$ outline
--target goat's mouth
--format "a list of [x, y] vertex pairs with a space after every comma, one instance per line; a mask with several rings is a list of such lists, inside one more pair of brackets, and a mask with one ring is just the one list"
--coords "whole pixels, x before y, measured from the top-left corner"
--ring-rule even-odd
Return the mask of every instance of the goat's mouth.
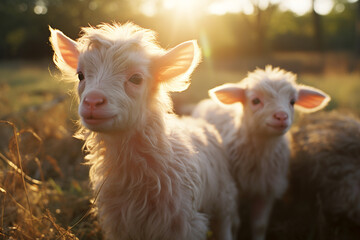
[[281, 132], [285, 132], [288, 128], [289, 125], [285, 123], [271, 123], [273, 124], [267, 123], [266, 125], [271, 128], [277, 131]]
[[91, 126], [104, 124], [105, 123], [113, 119], [114, 117], [115, 116], [111, 116], [107, 117], [106, 116], [100, 117], [97, 116], [95, 117], [91, 115], [90, 116], [82, 117], [83, 122], [86, 124]]

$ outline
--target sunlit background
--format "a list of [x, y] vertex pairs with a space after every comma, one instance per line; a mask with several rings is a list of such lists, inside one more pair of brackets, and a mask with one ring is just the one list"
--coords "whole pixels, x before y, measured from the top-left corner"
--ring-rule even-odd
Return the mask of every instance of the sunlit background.
[[[354, 0], [1, 0], [0, 5], [0, 67], [10, 74], [26, 72], [23, 68], [27, 64], [33, 65], [50, 70], [50, 74], [42, 71], [43, 76], [30, 79], [43, 79], [42, 88], [56, 88], [55, 81], [44, 80], [44, 75], [51, 79], [56, 75], [52, 61], [52, 52], [49, 42], [49, 33], [48, 26], [62, 30], [65, 34], [74, 39], [78, 38], [81, 27], [103, 23], [131, 21], [145, 28], [149, 28], [157, 32], [159, 44], [165, 48], [170, 48], [186, 40], [196, 39], [201, 47], [203, 60], [193, 76], [192, 86], [186, 92], [173, 95], [176, 109], [179, 113], [188, 112], [179, 108], [185, 105], [194, 104], [207, 96], [207, 90], [222, 83], [239, 81], [257, 67], [263, 68], [267, 64], [281, 67], [298, 74], [300, 82], [310, 83], [317, 79], [312, 85], [324, 88], [335, 95], [328, 109], [341, 108], [360, 110], [360, 100], [354, 102], [348, 92], [342, 91], [340, 96], [336, 96], [338, 79], [350, 79], [344, 89], [360, 91], [355, 85], [359, 76], [360, 36], [360, 0]], [[14, 90], [20, 86], [35, 90], [37, 85], [31, 80], [20, 79], [19, 85], [6, 74], [0, 74], [0, 91], [4, 92], [0, 97], [0, 117], [4, 116], [43, 101], [42, 94], [35, 95], [23, 89]], [[44, 92], [48, 99], [52, 99], [52, 95]], [[16, 101], [11, 99], [18, 94]]]
[[243, 55], [266, 54], [281, 51], [298, 51], [337, 50], [356, 51], [359, 47], [359, 31], [356, 27], [359, 23], [359, 3], [355, 0], [3, 0], [0, 4], [0, 32], [2, 37], [0, 41], [0, 59], [15, 58], [24, 58], [37, 59], [49, 56], [50, 50], [47, 46], [48, 25], [61, 29], [73, 38], [77, 37], [81, 26], [96, 25], [102, 22], [109, 22], [116, 21], [121, 22], [132, 21], [144, 27], [153, 29], [159, 33], [160, 43], [166, 46], [171, 46], [185, 39], [198, 39], [206, 57], [239, 57]]
[[[188, 39], [197, 39], [202, 50], [204, 63], [200, 67], [207, 67], [211, 83], [209, 88], [217, 83], [211, 71], [220, 66], [246, 72], [268, 64], [274, 64], [297, 73], [308, 72], [322, 73], [328, 71], [352, 72], [359, 67], [357, 61], [360, 51], [360, 3], [356, 0], [2, 0], [0, 4], [0, 60], [26, 59], [31, 60], [51, 60], [51, 50], [48, 40], [49, 35], [48, 26], [60, 29], [70, 37], [76, 39], [82, 26], [95, 25], [104, 22], [124, 22], [131, 21], [143, 27], [157, 31], [160, 45], [168, 48]], [[336, 63], [340, 58], [342, 63]]]
[[[76, 128], [74, 123], [77, 119], [76, 100], [68, 95], [73, 87], [57, 80], [61, 78], [52, 61], [52, 52], [49, 41], [49, 25], [60, 30], [73, 39], [79, 38], [80, 27], [114, 21], [122, 23], [131, 21], [145, 28], [150, 28], [158, 33], [159, 44], [165, 48], [170, 48], [186, 40], [197, 39], [202, 51], [202, 62], [194, 72], [191, 85], [185, 92], [172, 94], [176, 113], [186, 115], [199, 100], [208, 97], [208, 89], [227, 82], [238, 82], [257, 67], [263, 68], [267, 63], [297, 73], [298, 81], [321, 89], [330, 95], [332, 100], [324, 111], [346, 111], [360, 117], [360, 0], [0, 0], [0, 213], [0, 239], [77, 239], [95, 240], [103, 239], [96, 216], [86, 214], [91, 208], [94, 199], [88, 184], [88, 168], [84, 165], [83, 142], [72, 137]], [[315, 212], [307, 202], [294, 204], [295, 197], [288, 196], [275, 208], [268, 231], [268, 239], [283, 240], [308, 239], [359, 239], [359, 226], [354, 226], [346, 222], [332, 222], [319, 212], [314, 218]], [[18, 128], [17, 138], [13, 138], [14, 128], [1, 120], [10, 121]], [[28, 177], [23, 181], [23, 175], [18, 174], [22, 171]], [[251, 238], [242, 234], [241, 239]], [[242, 221], [245, 230], [247, 222]], [[19, 170], [21, 161], [23, 169]]]

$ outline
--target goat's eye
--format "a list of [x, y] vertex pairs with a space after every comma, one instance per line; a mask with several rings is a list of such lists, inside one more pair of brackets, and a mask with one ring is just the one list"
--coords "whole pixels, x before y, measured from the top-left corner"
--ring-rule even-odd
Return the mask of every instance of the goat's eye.
[[83, 78], [85, 78], [83, 73], [81, 72], [76, 73], [78, 74], [78, 79], [81, 81], [85, 79]]
[[132, 75], [129, 79], [129, 81], [133, 83], [133, 84], [140, 85], [142, 82], [143, 78], [141, 74], [136, 74]]
[[294, 106], [295, 102], [296, 102], [295, 99], [291, 99], [290, 101], [290, 105]]
[[260, 99], [258, 98], [254, 98], [252, 101], [253, 106], [254, 105], [257, 105], [261, 103]]

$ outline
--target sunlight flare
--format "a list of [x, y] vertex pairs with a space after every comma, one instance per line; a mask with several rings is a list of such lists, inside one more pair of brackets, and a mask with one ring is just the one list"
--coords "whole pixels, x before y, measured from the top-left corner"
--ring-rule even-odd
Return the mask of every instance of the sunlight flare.
[[[207, 14], [220, 15], [242, 13], [249, 15], [254, 14], [256, 7], [262, 10], [266, 10], [269, 6], [274, 4], [278, 5], [281, 11], [291, 11], [299, 15], [303, 15], [312, 10], [312, 0], [256, 0], [258, 1], [250, 0], [163, 0], [159, 2], [152, 0], [145, 0], [140, 8], [141, 12], [148, 16], [154, 16], [161, 9], [167, 11], [175, 11], [177, 15], [197, 15], [207, 13]], [[325, 15], [329, 14], [335, 5], [334, 0], [316, 0], [314, 8], [318, 14]], [[348, 2], [353, 2], [356, 0], [348, 0]]]

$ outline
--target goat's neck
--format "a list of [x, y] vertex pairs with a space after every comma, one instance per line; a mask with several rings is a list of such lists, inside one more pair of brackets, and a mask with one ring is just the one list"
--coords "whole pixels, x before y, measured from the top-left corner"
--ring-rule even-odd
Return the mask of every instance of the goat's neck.
[[97, 150], [100, 161], [93, 161], [90, 171], [90, 177], [95, 191], [100, 192], [99, 199], [107, 199], [115, 197], [120, 198], [131, 195], [131, 201], [138, 202], [142, 204], [158, 204], [161, 199], [168, 199], [173, 193], [174, 188], [179, 187], [174, 183], [182, 181], [172, 181], [179, 177], [174, 171], [174, 163], [172, 157], [171, 145], [170, 145], [164, 129], [165, 124], [163, 116], [155, 115], [156, 116], [147, 118], [146, 123], [140, 128], [136, 128], [129, 131], [119, 132], [115, 134], [99, 134], [99, 139], [102, 146]]
[[278, 147], [282, 146], [286, 146], [287, 142], [287, 141], [284, 135], [278, 135], [280, 136], [273, 135], [269, 135], [258, 133], [244, 124], [240, 128], [238, 132], [239, 136], [239, 137], [243, 138], [247, 148], [256, 149], [261, 149], [261, 151], [253, 151], [255, 152], [267, 154], [271, 153], [274, 149], [278, 149]]
[[113, 134], [105, 134], [101, 136], [104, 145], [106, 149], [104, 153], [107, 160], [110, 161], [119, 166], [138, 163], [139, 167], [144, 166], [147, 168], [152, 167], [156, 168], [157, 163], [161, 162], [167, 153], [165, 149], [169, 149], [168, 142], [165, 133], [164, 117], [159, 117], [163, 115], [157, 113], [149, 113], [144, 122], [139, 126], [134, 126], [133, 128]]

